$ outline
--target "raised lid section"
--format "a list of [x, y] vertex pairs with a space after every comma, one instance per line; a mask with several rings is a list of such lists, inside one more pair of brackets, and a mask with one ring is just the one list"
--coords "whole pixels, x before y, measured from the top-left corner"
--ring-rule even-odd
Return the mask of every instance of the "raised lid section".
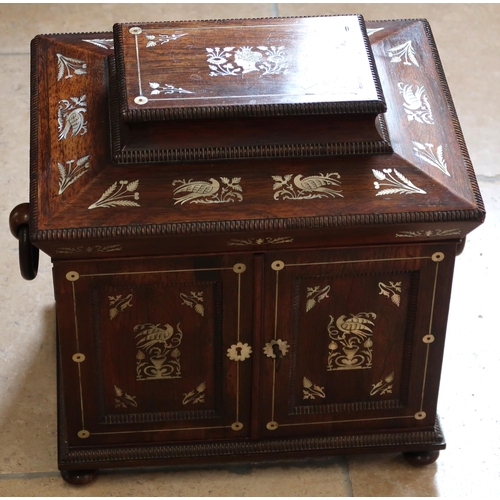
[[218, 118], [343, 113], [381, 114], [386, 108], [362, 16], [357, 15], [302, 18], [282, 18], [211, 21], [117, 24], [114, 29], [120, 109], [124, 121], [153, 121], [186, 118]]

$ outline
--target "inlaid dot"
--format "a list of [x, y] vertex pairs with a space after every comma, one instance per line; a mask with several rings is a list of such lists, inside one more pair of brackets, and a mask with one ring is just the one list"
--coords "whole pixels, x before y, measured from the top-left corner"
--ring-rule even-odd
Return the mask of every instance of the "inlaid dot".
[[420, 411], [415, 414], [414, 417], [417, 420], [422, 420], [426, 418], [426, 413], [424, 411]]
[[444, 260], [445, 256], [443, 252], [437, 252], [433, 254], [432, 257], [431, 257], [434, 262], [440, 262]]
[[78, 435], [79, 438], [84, 439], [88, 438], [90, 436], [90, 432], [86, 430], [80, 430], [77, 435]]
[[76, 353], [72, 356], [72, 360], [75, 362], [79, 363], [84, 361], [85, 359], [85, 355], [81, 353]]
[[432, 334], [429, 334], [423, 337], [423, 342], [429, 344], [433, 342], [434, 342], [435, 338]]
[[237, 431], [241, 431], [239, 430], [243, 429], [243, 424], [240, 422], [234, 422], [231, 426], [232, 430]]
[[136, 35], [142, 33], [142, 29], [139, 27], [133, 27], [129, 29], [129, 32], [134, 35]]
[[148, 102], [148, 98], [144, 96], [138, 96], [134, 98], [134, 102], [139, 105], [143, 105], [147, 103]]
[[244, 273], [246, 270], [246, 265], [242, 263], [238, 263], [233, 266], [233, 271], [238, 274]]
[[73, 282], [78, 280], [79, 278], [79, 273], [75, 271], [71, 271], [66, 274], [66, 279], [69, 281]]
[[273, 421], [267, 423], [266, 428], [269, 430], [276, 430], [278, 427], [279, 426], [277, 422]]
[[276, 260], [278, 261], [274, 261], [271, 266], [273, 270], [277, 271], [282, 270], [285, 266], [284, 262], [280, 260]]

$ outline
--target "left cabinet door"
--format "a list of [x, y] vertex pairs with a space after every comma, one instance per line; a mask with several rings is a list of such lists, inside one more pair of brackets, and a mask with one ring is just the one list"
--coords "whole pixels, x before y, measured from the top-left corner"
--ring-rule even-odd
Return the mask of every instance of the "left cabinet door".
[[60, 367], [60, 430], [66, 434], [69, 448], [101, 445], [172, 442], [247, 437], [249, 429], [252, 362], [251, 344], [253, 309], [253, 281], [251, 256], [234, 255], [170, 258], [153, 258], [58, 262], [54, 264]]

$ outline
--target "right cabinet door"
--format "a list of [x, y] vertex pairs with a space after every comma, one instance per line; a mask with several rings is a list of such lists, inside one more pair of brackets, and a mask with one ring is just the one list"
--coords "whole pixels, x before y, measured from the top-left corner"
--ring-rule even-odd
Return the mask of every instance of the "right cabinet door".
[[268, 255], [265, 265], [264, 329], [262, 346], [260, 418], [262, 435], [268, 437], [331, 435], [353, 432], [433, 428], [436, 416], [436, 405], [455, 253], [455, 244], [433, 244], [277, 253]]

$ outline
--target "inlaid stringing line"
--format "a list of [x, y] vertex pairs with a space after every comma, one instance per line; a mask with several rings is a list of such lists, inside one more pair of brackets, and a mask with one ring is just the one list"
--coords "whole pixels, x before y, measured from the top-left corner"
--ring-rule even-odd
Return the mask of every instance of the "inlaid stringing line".
[[[237, 305], [237, 342], [240, 342], [240, 328], [241, 306], [241, 272], [237, 275], [238, 277], [238, 282]], [[236, 364], [237, 373], [236, 390], [236, 422], [239, 422], [239, 399], [240, 377], [240, 364], [238, 361]]]
[[[279, 270], [276, 270], [276, 279], [275, 284], [276, 282], [275, 295], [275, 308], [274, 329], [274, 340], [278, 339], [277, 338], [278, 316], [278, 308], [279, 286]], [[275, 422], [274, 421], [275, 409], [275, 394], [276, 372], [276, 359], [273, 359], [272, 392], [272, 410], [271, 421]]]
[[394, 261], [415, 260], [430, 259], [430, 256], [424, 256], [420, 257], [395, 258], [380, 259], [360, 260], [339, 261], [329, 262], [321, 262], [303, 263], [289, 264], [285, 264], [286, 267], [294, 267], [314, 265], [320, 265], [343, 264], [355, 263], [374, 262], [387, 262]]
[[142, 430], [126, 431], [104, 432], [97, 432], [91, 434], [93, 435], [98, 435], [121, 434], [133, 434], [137, 433], [158, 432], [164, 432], [185, 431], [202, 430], [221, 429], [232, 428], [229, 426], [216, 426], [212, 427], [194, 427], [190, 428], [168, 429], [160, 429]]
[[[290, 97], [295, 96], [300, 97], [304, 94], [296, 93], [284, 93], [282, 94], [263, 94], [241, 95], [235, 95], [213, 96], [189, 97], [156, 98], [148, 98], [149, 101], [162, 101], [185, 100], [200, 100], [217, 99], [240, 98], [263, 97]], [[324, 94], [327, 95], [338, 95], [335, 93], [330, 94]]]
[[280, 427], [284, 427], [306, 425], [319, 425], [324, 424], [345, 423], [356, 422], [373, 421], [382, 420], [399, 419], [403, 419], [414, 418], [413, 414], [408, 416], [399, 416], [383, 417], [364, 419], [339, 420], [337, 420], [318, 422], [293, 423], [280, 424]]
[[141, 74], [140, 59], [139, 54], [138, 35], [136, 34], [134, 35], [135, 39], [136, 57], [138, 76], [139, 95], [143, 97], [142, 86]]
[[168, 270], [158, 270], [154, 271], [134, 272], [110, 273], [83, 274], [80, 274], [80, 277], [88, 277], [111, 276], [127, 275], [148, 274], [173, 273], [183, 272], [204, 271], [215, 271], [232, 270], [232, 268], [190, 268], [192, 269]]
[[[439, 262], [437, 262], [436, 267], [433, 290], [431, 306], [430, 318], [429, 325], [429, 331], [428, 335], [432, 335], [432, 325], [434, 313], [435, 301], [437, 285], [437, 281], [439, 268]], [[425, 360], [423, 381], [422, 388], [421, 401], [420, 410], [422, 412], [425, 393], [426, 380], [428, 367], [428, 361], [430, 348], [430, 344], [427, 344], [426, 356]]]
[[[74, 282], [71, 282], [72, 288], [73, 301], [74, 315], [75, 331], [76, 349], [77, 352], [80, 352], [79, 339], [79, 333], [77, 317], [76, 294], [75, 290], [75, 286]], [[78, 369], [79, 385], [80, 399], [80, 403], [82, 426], [82, 430], [85, 429], [84, 405], [83, 396], [83, 391], [81, 371], [81, 363], [77, 363]]]

